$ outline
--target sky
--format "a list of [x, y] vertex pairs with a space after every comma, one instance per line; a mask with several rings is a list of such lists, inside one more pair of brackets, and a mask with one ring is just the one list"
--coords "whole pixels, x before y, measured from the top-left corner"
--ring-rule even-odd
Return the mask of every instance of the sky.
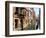
[[34, 8], [34, 10], [37, 17], [39, 14], [39, 8]]

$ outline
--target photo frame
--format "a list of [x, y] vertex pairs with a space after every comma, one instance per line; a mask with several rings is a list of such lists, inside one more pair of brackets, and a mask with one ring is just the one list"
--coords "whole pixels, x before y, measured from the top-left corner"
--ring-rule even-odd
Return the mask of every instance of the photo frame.
[[45, 4], [43, 3], [38, 3], [28, 2], [24, 2], [10, 1], [5, 1], [5, 36], [8, 37], [17, 36], [21, 36], [34, 35], [44, 35], [45, 33]]

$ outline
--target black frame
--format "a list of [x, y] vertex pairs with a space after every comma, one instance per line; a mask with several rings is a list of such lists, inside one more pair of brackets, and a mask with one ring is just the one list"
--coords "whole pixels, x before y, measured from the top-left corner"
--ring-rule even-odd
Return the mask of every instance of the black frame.
[[[7, 37], [18, 36], [23, 36], [34, 35], [44, 35], [45, 33], [45, 4], [43, 3], [39, 3], [27, 2], [23, 2], [11, 1], [5, 1], [5, 36]], [[44, 30], [43, 33], [39, 33], [33, 34], [28, 34], [16, 35], [9, 35], [9, 4], [11, 3], [15, 3], [26, 4], [32, 4], [39, 5], [43, 5], [43, 10], [44, 16], [43, 20], [44, 18], [43, 22], [44, 20], [43, 26], [44, 24], [43, 29]]]

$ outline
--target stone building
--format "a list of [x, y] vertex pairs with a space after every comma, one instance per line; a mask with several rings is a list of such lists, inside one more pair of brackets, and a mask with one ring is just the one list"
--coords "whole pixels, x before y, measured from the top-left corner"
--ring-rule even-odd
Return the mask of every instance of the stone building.
[[13, 30], [26, 30], [35, 29], [35, 13], [33, 8], [28, 8], [18, 7], [14, 7], [13, 10]]

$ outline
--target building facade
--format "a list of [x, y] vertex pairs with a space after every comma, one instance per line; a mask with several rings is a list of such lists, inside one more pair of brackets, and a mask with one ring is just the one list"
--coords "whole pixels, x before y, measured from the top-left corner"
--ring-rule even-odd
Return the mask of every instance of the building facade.
[[34, 30], [35, 28], [35, 19], [36, 21], [35, 17], [35, 13], [33, 8], [29, 8], [19, 7], [14, 7], [13, 10], [13, 29], [16, 30]]

